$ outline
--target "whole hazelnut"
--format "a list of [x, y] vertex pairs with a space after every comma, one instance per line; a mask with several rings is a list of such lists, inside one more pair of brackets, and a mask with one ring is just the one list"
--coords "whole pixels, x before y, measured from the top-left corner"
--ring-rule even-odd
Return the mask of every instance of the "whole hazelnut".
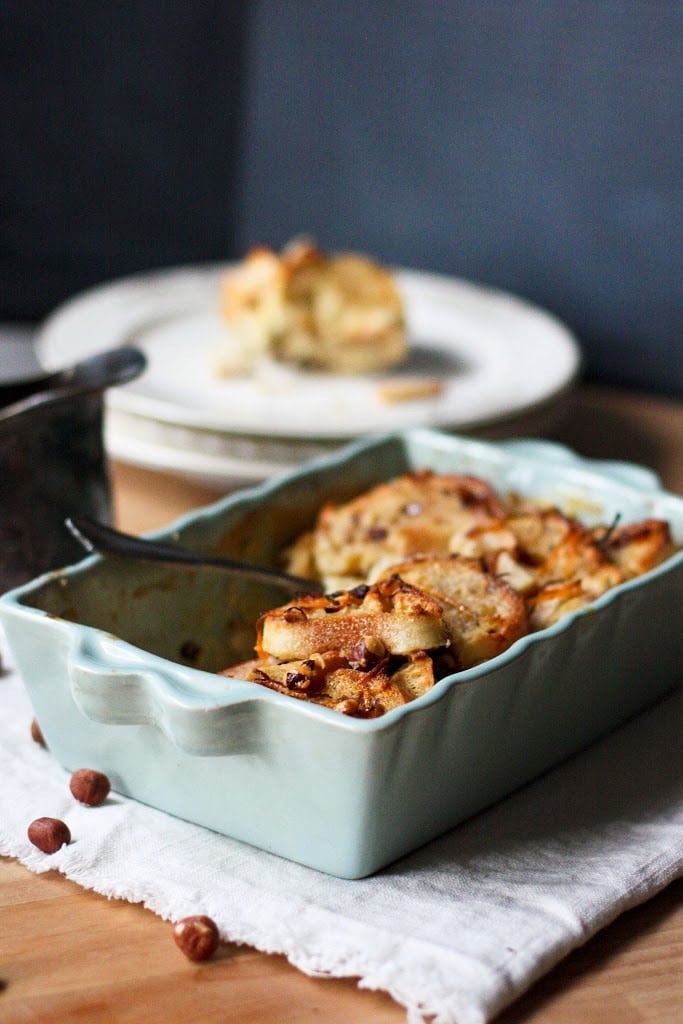
[[178, 921], [173, 927], [174, 939], [178, 947], [189, 960], [196, 961], [203, 961], [209, 959], [215, 951], [219, 942], [219, 935], [217, 926], [211, 918], [205, 915], [194, 915]]
[[30, 732], [32, 740], [45, 748], [47, 745], [38, 721], [34, 718], [31, 722]]
[[31, 822], [27, 831], [28, 837], [32, 844], [45, 853], [50, 854], [57, 852], [62, 846], [70, 843], [71, 837], [69, 828], [62, 820], [50, 817], [40, 817]]
[[76, 771], [72, 774], [69, 785], [72, 794], [79, 802], [88, 806], [97, 806], [103, 803], [110, 791], [111, 787], [108, 777], [103, 773], [97, 770], [84, 768]]

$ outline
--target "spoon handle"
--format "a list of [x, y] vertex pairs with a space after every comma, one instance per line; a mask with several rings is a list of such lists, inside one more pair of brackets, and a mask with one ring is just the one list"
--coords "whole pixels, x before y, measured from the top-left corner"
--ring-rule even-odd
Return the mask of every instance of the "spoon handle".
[[111, 386], [125, 384], [139, 375], [146, 366], [147, 360], [142, 351], [130, 346], [120, 346], [115, 348], [99, 352], [67, 368], [45, 375], [7, 385], [0, 384], [0, 420], [8, 420], [19, 414], [28, 414], [59, 401], [76, 398], [94, 392], [103, 392]]
[[294, 594], [323, 592], [322, 584], [318, 581], [296, 576], [270, 568], [236, 560], [201, 555], [178, 545], [132, 536], [83, 516], [71, 516], [64, 521], [68, 529], [87, 551], [119, 556], [132, 559], [189, 568], [199, 568], [226, 572], [235, 576], [250, 578], [265, 583], [277, 585]]

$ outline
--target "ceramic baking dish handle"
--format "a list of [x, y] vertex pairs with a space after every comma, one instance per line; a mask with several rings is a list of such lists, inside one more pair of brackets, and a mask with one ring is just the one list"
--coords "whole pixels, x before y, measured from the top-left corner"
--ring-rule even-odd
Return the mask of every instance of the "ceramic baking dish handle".
[[656, 473], [648, 468], [631, 462], [620, 460], [594, 460], [583, 458], [565, 446], [556, 442], [533, 439], [513, 439], [507, 441], [499, 442], [499, 446], [512, 454], [537, 459], [547, 464], [551, 463], [585, 468], [640, 491], [658, 491], [662, 489], [662, 482]]
[[68, 670], [73, 700], [81, 712], [89, 719], [108, 725], [142, 725], [156, 727], [183, 752], [205, 756], [214, 756], [250, 752], [256, 748], [261, 704], [258, 688], [249, 683], [180, 668], [175, 672], [164, 667], [116, 657], [113, 646], [94, 635], [73, 646], [68, 657]]

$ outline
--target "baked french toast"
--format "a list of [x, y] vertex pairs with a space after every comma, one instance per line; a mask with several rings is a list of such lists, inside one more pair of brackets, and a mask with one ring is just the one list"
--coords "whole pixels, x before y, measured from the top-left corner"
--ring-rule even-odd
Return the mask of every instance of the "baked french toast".
[[288, 572], [320, 580], [329, 593], [306, 595], [262, 615], [257, 625], [256, 658], [224, 672], [354, 716], [375, 717], [428, 691], [440, 678], [485, 662], [511, 647], [518, 638], [551, 625], [570, 612], [585, 607], [615, 585], [654, 568], [675, 550], [668, 524], [655, 518], [632, 524], [589, 527], [555, 507], [513, 495], [500, 496], [488, 482], [467, 474], [442, 474], [427, 470], [405, 473], [337, 506], [329, 502], [321, 509], [313, 528], [296, 539], [283, 554]]

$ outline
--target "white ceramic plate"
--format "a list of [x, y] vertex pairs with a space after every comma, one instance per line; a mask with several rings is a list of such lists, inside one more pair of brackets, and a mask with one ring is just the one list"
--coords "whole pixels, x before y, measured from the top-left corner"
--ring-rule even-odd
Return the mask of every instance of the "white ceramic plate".
[[[37, 339], [38, 356], [49, 370], [99, 350], [124, 343], [139, 346], [150, 360], [147, 371], [132, 383], [109, 393], [108, 443], [117, 457], [173, 469], [174, 451], [179, 453], [178, 463], [192, 461], [191, 453], [198, 450], [209, 476], [219, 477], [245, 458], [275, 467], [312, 454], [316, 442], [326, 446], [360, 435], [420, 426], [471, 431], [520, 417], [566, 393], [578, 374], [580, 359], [577, 343], [566, 327], [549, 314], [509, 294], [451, 278], [414, 271], [395, 271], [405, 300], [412, 354], [406, 366], [377, 376], [354, 377], [299, 371], [270, 363], [251, 376], [219, 379], [213, 369], [215, 352], [230, 341], [230, 332], [219, 316], [219, 282], [225, 264], [165, 270], [122, 279], [81, 294], [60, 307], [44, 324]], [[381, 383], [405, 377], [439, 379], [442, 389], [434, 397], [388, 403], [380, 398]], [[243, 453], [235, 454], [235, 442], [242, 443]]]

